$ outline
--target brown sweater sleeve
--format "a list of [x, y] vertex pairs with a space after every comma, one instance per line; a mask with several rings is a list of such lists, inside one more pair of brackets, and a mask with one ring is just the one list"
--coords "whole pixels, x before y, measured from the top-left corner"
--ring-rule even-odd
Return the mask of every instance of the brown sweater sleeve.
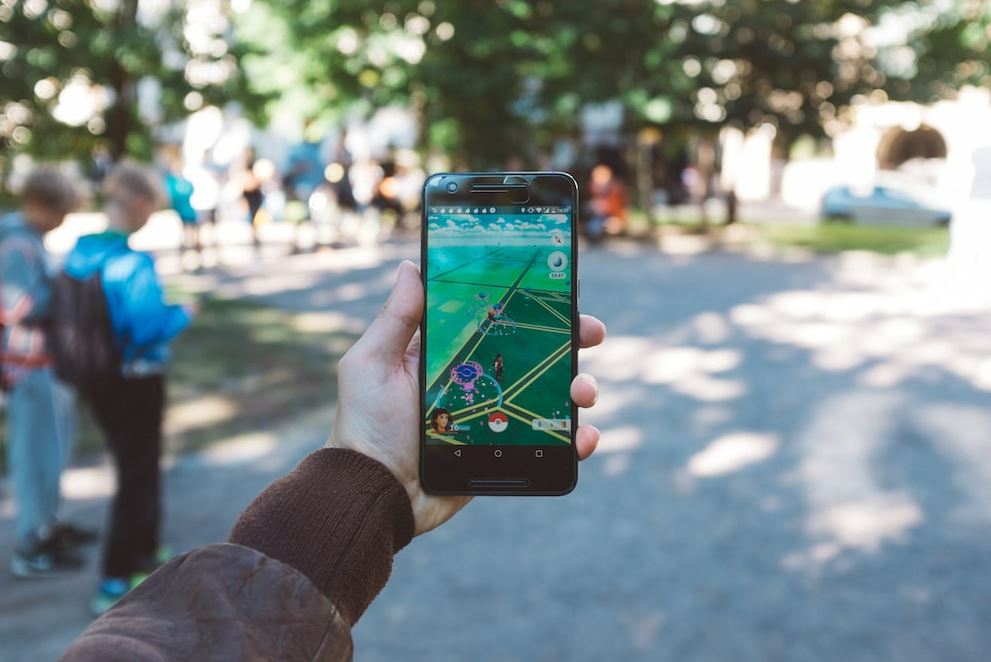
[[390, 575], [393, 556], [410, 541], [414, 532], [414, 519], [408, 496], [399, 482], [382, 464], [357, 452], [340, 449], [323, 449], [306, 457], [294, 471], [274, 483], [257, 497], [242, 514], [230, 537], [230, 542], [252, 548], [301, 572], [333, 603], [344, 618], [353, 625], [384, 586]]

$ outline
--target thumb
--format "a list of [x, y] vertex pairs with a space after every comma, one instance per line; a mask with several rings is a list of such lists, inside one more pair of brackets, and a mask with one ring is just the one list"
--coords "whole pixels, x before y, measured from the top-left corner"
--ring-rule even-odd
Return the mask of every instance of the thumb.
[[396, 363], [401, 361], [422, 318], [424, 302], [423, 286], [416, 266], [408, 261], [403, 261], [399, 267], [396, 280], [389, 298], [381, 311], [356, 344], [363, 355], [370, 357], [380, 357], [387, 362]]

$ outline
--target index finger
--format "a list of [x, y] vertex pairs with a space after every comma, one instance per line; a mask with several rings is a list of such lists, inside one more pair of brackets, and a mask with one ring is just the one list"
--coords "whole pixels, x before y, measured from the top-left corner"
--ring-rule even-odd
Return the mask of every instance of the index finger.
[[596, 346], [602, 343], [606, 335], [606, 328], [603, 322], [594, 316], [584, 314], [579, 315], [579, 336], [581, 348], [588, 348]]

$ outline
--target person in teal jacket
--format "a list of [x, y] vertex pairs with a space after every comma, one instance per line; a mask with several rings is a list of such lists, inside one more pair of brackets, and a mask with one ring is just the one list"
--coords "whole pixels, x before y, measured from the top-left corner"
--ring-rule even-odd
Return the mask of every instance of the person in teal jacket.
[[193, 183], [182, 174], [182, 159], [176, 156], [170, 159], [167, 171], [164, 178], [165, 192], [170, 206], [176, 213], [182, 223], [183, 231], [183, 248], [187, 250], [194, 250], [199, 257], [202, 247], [199, 229], [199, 216], [192, 203], [194, 192]]
[[114, 460], [117, 477], [117, 491], [112, 506], [110, 531], [105, 547], [101, 581], [91, 606], [94, 612], [103, 613], [162, 561], [159, 535], [161, 516], [160, 462], [165, 394], [165, 374], [169, 359], [169, 343], [189, 325], [193, 313], [181, 306], [167, 304], [150, 255], [131, 249], [128, 236], [140, 229], [163, 200], [158, 177], [141, 167], [123, 163], [109, 175], [106, 189], [108, 228], [105, 232], [82, 237], [64, 261], [66, 274], [81, 280], [99, 272], [114, 334], [122, 359], [119, 377], [79, 396], [87, 403], [103, 433]]

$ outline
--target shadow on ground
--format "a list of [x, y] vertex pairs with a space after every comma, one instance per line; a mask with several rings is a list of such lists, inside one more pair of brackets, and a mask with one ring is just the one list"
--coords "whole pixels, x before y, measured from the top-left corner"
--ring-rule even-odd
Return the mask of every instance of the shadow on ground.
[[[726, 253], [672, 256], [629, 244], [583, 254], [583, 309], [603, 317], [611, 327], [606, 345], [582, 356], [583, 367], [598, 375], [603, 392], [599, 407], [584, 417], [605, 431], [600, 453], [584, 464], [577, 492], [563, 499], [479, 499], [454, 521], [398, 554], [392, 581], [360, 621], [355, 634], [358, 660], [460, 660], [979, 660], [991, 645], [991, 545], [991, 335], [991, 307], [968, 296], [935, 265], [856, 255], [791, 261]], [[258, 432], [179, 462], [168, 476], [168, 536], [178, 549], [224, 538], [239, 510], [264, 485], [322, 442], [331, 418], [326, 410], [275, 432]], [[267, 276], [264, 264], [250, 273], [197, 276], [199, 285], [317, 315], [310, 322], [353, 331], [374, 314], [391, 281], [396, 260], [415, 251], [410, 247], [354, 263], [310, 256]], [[86, 624], [85, 599], [95, 580], [89, 575], [31, 585], [0, 578], [0, 659], [51, 659]], [[71, 505], [86, 521], [97, 522], [105, 510], [101, 493], [80, 491]], [[9, 503], [4, 503], [2, 541], [9, 545]]]

